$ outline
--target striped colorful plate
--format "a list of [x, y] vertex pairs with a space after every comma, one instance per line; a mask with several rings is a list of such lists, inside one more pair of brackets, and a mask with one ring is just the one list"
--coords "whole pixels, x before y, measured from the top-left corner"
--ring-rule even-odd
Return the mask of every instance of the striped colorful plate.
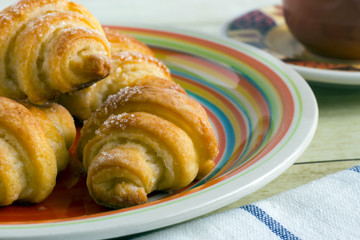
[[88, 195], [83, 175], [75, 174], [77, 167], [74, 163], [60, 176], [55, 190], [45, 202], [34, 206], [13, 206], [0, 208], [0, 236], [6, 238], [23, 238], [32, 237], [38, 239], [48, 236], [62, 238], [104, 238], [117, 237], [163, 227], [196, 217], [231, 203], [260, 188], [275, 178], [290, 166], [309, 144], [315, 131], [318, 116], [316, 100], [311, 90], [301, 77], [278, 60], [256, 48], [229, 40], [189, 33], [129, 27], [113, 27], [120, 31], [134, 36], [152, 47], [157, 55], [171, 70], [173, 78], [185, 88], [190, 96], [200, 101], [207, 110], [217, 135], [220, 149], [215, 168], [211, 174], [185, 188], [170, 194], [159, 193], [153, 194], [147, 204], [119, 210], [110, 210], [96, 205]]

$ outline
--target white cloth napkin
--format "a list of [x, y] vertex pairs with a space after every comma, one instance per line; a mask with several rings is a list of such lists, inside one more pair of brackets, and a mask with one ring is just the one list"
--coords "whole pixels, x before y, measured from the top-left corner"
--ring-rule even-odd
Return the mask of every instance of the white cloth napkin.
[[360, 165], [349, 169], [333, 174], [299, 187], [258, 202], [235, 209], [185, 222], [177, 225], [134, 236], [130, 239], [163, 240], [171, 240], [198, 239], [202, 240], [223, 239], [344, 239], [348, 240], [353, 239], [360, 239]]

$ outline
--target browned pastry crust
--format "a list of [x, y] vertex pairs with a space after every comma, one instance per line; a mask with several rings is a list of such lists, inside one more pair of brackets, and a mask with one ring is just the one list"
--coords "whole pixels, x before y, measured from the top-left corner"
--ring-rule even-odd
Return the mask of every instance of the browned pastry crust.
[[76, 130], [73, 118], [67, 110], [62, 106], [58, 104], [54, 103], [50, 103], [45, 105], [37, 107], [31, 104], [22, 104], [29, 109], [32, 114], [41, 125], [43, 127], [46, 137], [55, 153], [58, 171], [64, 170], [67, 166], [69, 162], [69, 150], [74, 142], [76, 135]]
[[[195, 178], [202, 178], [214, 168], [214, 158], [218, 152], [215, 134], [210, 124], [205, 111], [199, 103], [186, 95], [174, 89], [149, 86], [124, 87], [118, 93], [111, 96], [105, 102], [84, 124], [77, 147], [78, 154], [83, 160], [84, 167], [88, 172], [88, 178], [87, 182], [90, 193], [95, 200], [101, 204], [112, 207], [123, 207], [143, 203], [147, 194], [155, 190], [173, 190], [187, 185]], [[136, 170], [139, 166], [143, 166], [140, 170]]]
[[67, 108], [73, 115], [82, 120], [86, 120], [97, 108], [99, 108], [110, 95], [114, 94], [124, 87], [132, 86], [153, 85], [179, 89], [179, 91], [184, 91], [179, 85], [172, 81], [169, 69], [160, 61], [154, 57], [136, 52], [123, 51], [121, 52], [112, 53], [112, 71], [108, 77], [87, 88], [74, 93], [61, 96], [59, 102]]
[[199, 166], [194, 149], [193, 143], [186, 133], [173, 124], [159, 117], [146, 113], [136, 112], [131, 114], [127, 113], [111, 116], [98, 131], [98, 135], [90, 141], [86, 147], [84, 160], [87, 164], [92, 159], [88, 169], [87, 185], [91, 196], [100, 204], [111, 207], [125, 207], [143, 203], [147, 201], [147, 194], [155, 190], [168, 190], [181, 188], [193, 181], [197, 174]]
[[109, 44], [98, 21], [82, 6], [65, 0], [22, 0], [17, 3], [3, 10], [0, 14], [0, 95], [15, 99], [23, 99], [27, 97], [32, 103], [41, 104], [53, 99], [62, 93], [73, 91], [87, 86], [94, 82], [109, 75], [111, 56]]
[[0, 206], [8, 205], [17, 200], [33, 203], [41, 202], [50, 194], [55, 184], [57, 172], [55, 155], [53, 150], [47, 139], [41, 124], [34, 117], [29, 110], [22, 105], [16, 102], [0, 96], [0, 156]]
[[75, 127], [74, 122], [70, 114], [61, 106], [57, 104], [52, 104], [39, 108], [27, 103], [21, 104], [4, 97], [0, 97], [0, 206], [10, 205], [15, 201], [19, 201], [29, 203], [37, 203], [43, 201], [52, 191], [55, 185], [57, 172], [65, 168], [69, 160], [69, 152], [68, 150], [73, 143], [75, 138]]

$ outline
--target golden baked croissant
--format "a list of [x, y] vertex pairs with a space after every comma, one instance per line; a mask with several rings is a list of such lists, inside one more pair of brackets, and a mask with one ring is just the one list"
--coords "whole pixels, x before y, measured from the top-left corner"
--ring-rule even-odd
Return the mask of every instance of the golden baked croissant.
[[111, 44], [112, 58], [112, 69], [109, 76], [87, 88], [73, 93], [64, 95], [60, 97], [59, 102], [63, 105], [70, 111], [72, 115], [82, 120], [87, 119], [91, 113], [101, 106], [108, 96], [114, 94], [122, 88], [129, 86], [137, 86], [146, 84], [150, 84], [167, 87], [172, 87], [180, 89], [178, 85], [172, 81], [169, 70], [162, 62], [155, 58], [153, 53], [148, 47], [137, 40], [127, 35], [117, 33], [113, 30], [105, 29], [106, 34]]
[[36, 106], [29, 104], [22, 104], [29, 109], [32, 114], [41, 125], [50, 144], [55, 153], [58, 171], [64, 170], [67, 166], [70, 158], [69, 153], [69, 148], [73, 145], [76, 135], [76, 130], [73, 118], [67, 110], [62, 106], [58, 104], [54, 103], [50, 103], [42, 106]]
[[22, 0], [17, 3], [3, 10], [0, 15], [0, 95], [15, 99], [23, 99], [27, 97], [33, 103], [41, 105], [61, 94], [83, 88], [100, 79], [109, 75], [111, 58], [110, 47], [99, 22], [83, 6], [64, 0]]
[[104, 103], [84, 124], [77, 146], [79, 157], [83, 159], [83, 164], [88, 173], [87, 180], [87, 185], [91, 196], [100, 204], [114, 208], [125, 207], [143, 203], [147, 200], [147, 194], [155, 190], [173, 190], [186, 186], [196, 178], [200, 178], [208, 174], [214, 167], [214, 158], [218, 152], [217, 141], [205, 111], [199, 103], [175, 89], [150, 86], [123, 87], [118, 93], [111, 96]]
[[28, 203], [37, 203], [42, 201], [50, 194], [54, 187], [58, 170], [57, 164], [61, 170], [65, 167], [68, 161], [68, 148], [73, 143], [75, 136], [75, 128], [74, 123], [69, 113], [61, 106], [54, 104], [39, 109], [28, 104], [25, 104], [32, 110], [28, 110], [24, 105], [4, 97], [0, 97], [0, 206], [12, 204], [15, 200]]

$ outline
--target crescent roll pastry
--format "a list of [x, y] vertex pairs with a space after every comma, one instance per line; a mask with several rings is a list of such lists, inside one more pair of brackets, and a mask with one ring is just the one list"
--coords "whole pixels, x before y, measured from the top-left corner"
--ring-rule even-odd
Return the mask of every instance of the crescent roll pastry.
[[89, 115], [102, 105], [109, 95], [115, 94], [117, 92], [122, 88], [130, 86], [138, 86], [146, 84], [150, 84], [160, 86], [178, 88], [181, 92], [181, 88], [179, 85], [172, 81], [169, 69], [160, 61], [151, 55], [146, 55], [140, 52], [121, 51], [112, 53], [112, 70], [109, 76], [87, 88], [73, 93], [61, 96], [59, 102], [67, 108], [73, 115], [82, 120], [88, 119]]
[[30, 102], [41, 105], [61, 94], [83, 88], [109, 75], [111, 57], [110, 46], [98, 21], [83, 6], [64, 0], [22, 0], [17, 3], [3, 10], [0, 14], [0, 95], [15, 99], [23, 99], [27, 97]]
[[110, 42], [112, 54], [112, 64], [110, 75], [102, 80], [85, 89], [76, 92], [62, 95], [58, 101], [63, 105], [76, 117], [81, 120], [85, 120], [98, 108], [104, 103], [108, 96], [114, 94], [122, 88], [129, 86], [133, 86], [146, 85], [150, 84], [160, 86], [177, 88], [179, 91], [183, 91], [179, 85], [172, 81], [169, 70], [162, 62], [155, 58], [154, 53], [145, 44], [130, 36], [109, 28], [104, 29], [107, 38]]
[[75, 140], [76, 134], [76, 130], [73, 118], [70, 114], [65, 108], [58, 104], [54, 103], [50, 103], [45, 105], [36, 107], [36, 106], [29, 104], [24, 104], [30, 111], [43, 128], [46, 136], [51, 146], [54, 151], [56, 157], [57, 167], [58, 171], [64, 170], [67, 166], [69, 162], [69, 150]]
[[31, 113], [30, 111], [20, 104], [4, 97], [0, 97], [0, 156], [0, 205], [8, 205], [17, 200], [33, 203], [41, 202], [50, 194], [55, 184], [57, 172], [55, 153], [48, 141], [41, 125]]
[[15, 201], [30, 203], [37, 203], [42, 201], [51, 193], [54, 188], [58, 171], [65, 168], [69, 160], [69, 147], [73, 144], [75, 137], [75, 127], [74, 122], [70, 114], [61, 106], [57, 104], [52, 104], [39, 108], [27, 103], [21, 104], [4, 97], [0, 97], [0, 206], [10, 205]]
[[151, 86], [136, 86], [122, 88], [117, 94], [111, 95], [99, 109], [93, 113], [83, 126], [76, 150], [83, 161], [84, 168], [88, 171], [87, 183], [90, 194], [99, 204], [116, 208], [130, 206], [143, 203], [147, 200], [147, 194], [155, 190], [174, 190], [190, 184], [194, 179], [204, 177], [214, 168], [214, 158], [218, 152], [217, 141], [205, 111], [199, 103], [176, 89]]

